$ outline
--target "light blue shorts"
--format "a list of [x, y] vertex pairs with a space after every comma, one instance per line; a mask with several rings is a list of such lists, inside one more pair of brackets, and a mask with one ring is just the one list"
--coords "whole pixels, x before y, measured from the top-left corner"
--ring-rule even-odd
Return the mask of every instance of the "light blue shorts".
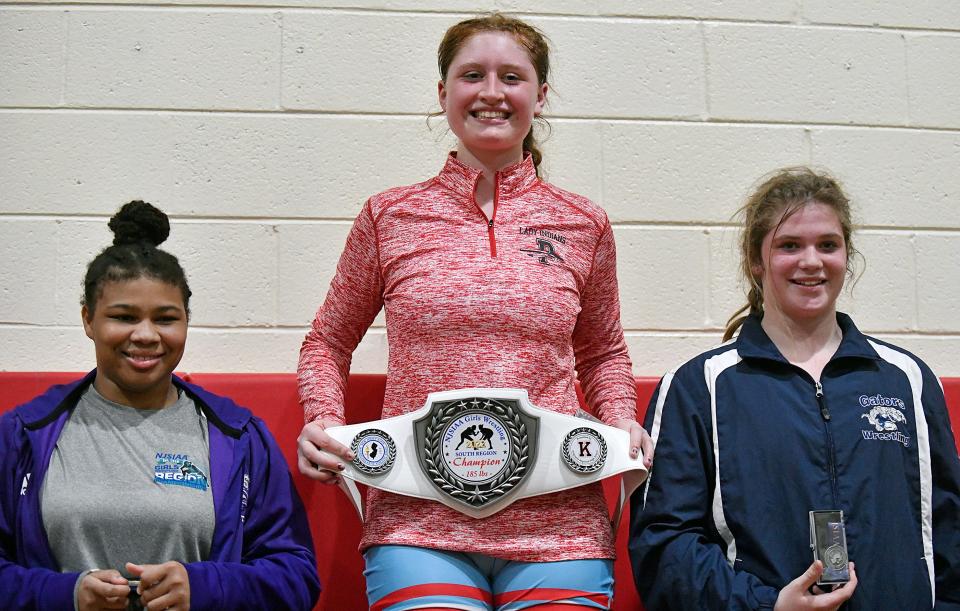
[[368, 602], [372, 611], [401, 611], [436, 608], [476, 611], [512, 611], [535, 607], [537, 611], [587, 609], [609, 609], [613, 594], [613, 560], [595, 559], [532, 563], [503, 560], [480, 554], [453, 552], [408, 546], [383, 545], [369, 548], [364, 554]]

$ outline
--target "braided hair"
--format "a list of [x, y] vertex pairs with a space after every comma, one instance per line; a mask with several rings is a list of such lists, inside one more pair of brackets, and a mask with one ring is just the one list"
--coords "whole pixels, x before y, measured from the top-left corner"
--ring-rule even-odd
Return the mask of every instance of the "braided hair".
[[102, 251], [89, 263], [84, 280], [84, 293], [81, 304], [87, 307], [88, 317], [92, 316], [104, 285], [109, 282], [121, 282], [147, 277], [167, 283], [180, 289], [185, 311], [189, 314], [189, 299], [191, 294], [184, 271], [176, 257], [157, 247], [167, 239], [170, 229], [167, 215], [147, 202], [136, 200], [126, 204], [110, 219], [108, 226], [114, 234], [113, 244]]

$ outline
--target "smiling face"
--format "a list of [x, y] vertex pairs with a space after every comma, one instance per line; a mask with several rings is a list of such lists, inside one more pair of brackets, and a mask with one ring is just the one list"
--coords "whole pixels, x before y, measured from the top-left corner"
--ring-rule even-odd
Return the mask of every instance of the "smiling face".
[[438, 84], [439, 100], [451, 129], [458, 138], [461, 161], [469, 162], [469, 156], [488, 164], [490, 159], [497, 159], [499, 167], [522, 160], [523, 140], [530, 130], [534, 117], [540, 114], [546, 99], [547, 84], [539, 84], [536, 70], [526, 49], [518, 43], [515, 37], [505, 32], [488, 31], [472, 35], [463, 44], [454, 57], [443, 80]]
[[793, 213], [764, 237], [761, 248], [762, 263], [753, 267], [754, 275], [760, 277], [765, 308], [767, 312], [776, 311], [793, 322], [816, 322], [835, 315], [837, 299], [842, 289], [847, 268], [847, 256], [841, 223], [833, 208], [816, 200], [802, 205]]
[[160, 408], [170, 403], [172, 390], [171, 374], [183, 356], [187, 333], [187, 317], [181, 289], [177, 286], [149, 277], [143, 276], [127, 281], [110, 281], [103, 284], [93, 313], [83, 306], [82, 315], [85, 332], [95, 345], [97, 368], [95, 387], [100, 394], [114, 402], [140, 408]]

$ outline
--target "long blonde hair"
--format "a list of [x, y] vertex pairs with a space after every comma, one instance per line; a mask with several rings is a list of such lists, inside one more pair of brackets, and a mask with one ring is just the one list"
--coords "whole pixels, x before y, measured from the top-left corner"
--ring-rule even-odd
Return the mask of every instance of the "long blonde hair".
[[761, 281], [754, 270], [762, 264], [762, 242], [770, 231], [776, 231], [780, 225], [807, 203], [816, 202], [826, 205], [833, 209], [840, 221], [847, 257], [847, 275], [853, 277], [852, 259], [857, 253], [851, 241], [853, 226], [850, 202], [838, 181], [825, 172], [819, 173], [807, 167], [789, 167], [775, 171], [766, 178], [736, 213], [743, 218], [740, 242], [740, 272], [750, 287], [747, 296], [747, 303], [736, 311], [728, 320], [722, 341], [729, 340], [749, 315], [763, 313], [764, 304]]

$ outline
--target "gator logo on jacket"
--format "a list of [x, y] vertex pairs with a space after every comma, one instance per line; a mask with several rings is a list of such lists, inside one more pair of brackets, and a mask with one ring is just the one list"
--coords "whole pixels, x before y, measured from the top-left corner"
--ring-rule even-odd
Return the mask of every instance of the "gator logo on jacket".
[[909, 444], [910, 437], [899, 431], [897, 424], [908, 422], [901, 409], [905, 407], [903, 400], [895, 397], [889, 398], [878, 394], [874, 396], [860, 395], [859, 402], [862, 407], [870, 407], [869, 411], [861, 415], [861, 419], [866, 419], [875, 430], [862, 430], [864, 440], [897, 441], [905, 446]]

